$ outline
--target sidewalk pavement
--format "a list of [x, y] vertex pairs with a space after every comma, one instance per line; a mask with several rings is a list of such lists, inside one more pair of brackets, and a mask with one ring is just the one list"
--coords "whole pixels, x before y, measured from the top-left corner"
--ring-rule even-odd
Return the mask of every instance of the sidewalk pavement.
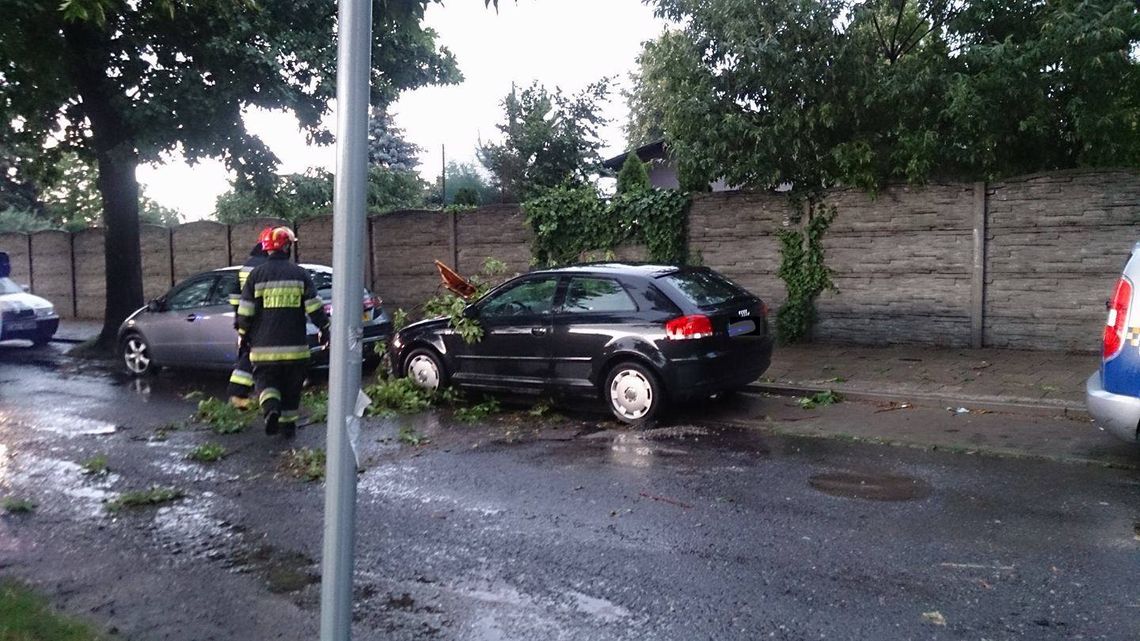
[[70, 343], [82, 343], [97, 338], [102, 328], [102, 321], [97, 320], [75, 319], [62, 319], [53, 340], [57, 342]]
[[[763, 378], [752, 386], [754, 390], [769, 393], [800, 396], [830, 389], [854, 400], [913, 402], [944, 407], [997, 410], [1040, 415], [1067, 415], [1077, 418], [1086, 418], [1084, 401], [1085, 379], [1100, 366], [1098, 354], [996, 349], [961, 349], [914, 346], [863, 347], [832, 344], [776, 346], [770, 368]], [[55, 335], [58, 341], [80, 343], [97, 337], [102, 327], [101, 321], [64, 319]]]
[[1075, 418], [1087, 417], [1084, 400], [1085, 380], [1101, 364], [1098, 354], [996, 349], [961, 349], [915, 346], [862, 347], [828, 344], [777, 346], [769, 371], [752, 388], [766, 393], [801, 395], [830, 389], [854, 400], [912, 402], [945, 407], [994, 410], [1037, 415], [1066, 415]]

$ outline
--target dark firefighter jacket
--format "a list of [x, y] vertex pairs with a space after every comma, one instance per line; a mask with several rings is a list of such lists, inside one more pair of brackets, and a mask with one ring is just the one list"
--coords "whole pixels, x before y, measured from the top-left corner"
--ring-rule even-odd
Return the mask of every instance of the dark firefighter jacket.
[[309, 348], [306, 331], [306, 315], [321, 330], [327, 332], [328, 321], [323, 309], [323, 301], [317, 294], [310, 277], [304, 269], [291, 262], [286, 254], [275, 253], [270, 255], [269, 260], [252, 271], [243, 286], [236, 317], [239, 333], [243, 335], [250, 346], [250, 361], [255, 365], [291, 364], [309, 359]]
[[[229, 303], [236, 309], [240, 301], [241, 292], [250, 273], [257, 267], [264, 263], [268, 260], [268, 255], [260, 249], [260, 244], [256, 244], [249, 256], [238, 272], [238, 289], [229, 299]], [[235, 314], [235, 327], [237, 322], [237, 318]]]

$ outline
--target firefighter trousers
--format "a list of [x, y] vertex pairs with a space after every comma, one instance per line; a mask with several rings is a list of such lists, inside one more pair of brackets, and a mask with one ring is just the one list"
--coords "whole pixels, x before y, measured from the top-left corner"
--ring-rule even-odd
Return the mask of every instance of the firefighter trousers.
[[249, 397], [254, 387], [253, 369], [250, 360], [249, 348], [245, 340], [239, 343], [237, 358], [229, 380], [228, 391], [228, 396], [245, 399]]
[[282, 427], [296, 424], [299, 414], [303, 385], [308, 369], [308, 360], [286, 364], [256, 365], [252, 368], [258, 400], [263, 415], [267, 416], [272, 412], [279, 412], [279, 422]]

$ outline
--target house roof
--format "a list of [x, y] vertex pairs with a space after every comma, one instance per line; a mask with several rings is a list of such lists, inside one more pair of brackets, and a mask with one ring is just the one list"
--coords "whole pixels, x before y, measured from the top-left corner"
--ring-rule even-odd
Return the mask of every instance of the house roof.
[[603, 167], [613, 170], [617, 170], [621, 168], [630, 153], [636, 153], [639, 159], [645, 162], [656, 159], [662, 159], [667, 157], [664, 139], [660, 139], [606, 160], [602, 163]]

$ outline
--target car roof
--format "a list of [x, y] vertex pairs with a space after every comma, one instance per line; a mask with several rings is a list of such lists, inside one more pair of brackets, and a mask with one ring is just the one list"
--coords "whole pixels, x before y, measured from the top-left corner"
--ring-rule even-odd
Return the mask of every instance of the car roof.
[[650, 278], [655, 278], [678, 272], [683, 268], [671, 265], [651, 263], [616, 262], [611, 261], [607, 262], [584, 263], [562, 267], [534, 271], [530, 274], [591, 274], [640, 276]]
[[[325, 265], [304, 263], [300, 263], [299, 266], [312, 271], [327, 272], [332, 273], [332, 268]], [[239, 270], [242, 266], [230, 266], [211, 270], [215, 272], [226, 272]]]

